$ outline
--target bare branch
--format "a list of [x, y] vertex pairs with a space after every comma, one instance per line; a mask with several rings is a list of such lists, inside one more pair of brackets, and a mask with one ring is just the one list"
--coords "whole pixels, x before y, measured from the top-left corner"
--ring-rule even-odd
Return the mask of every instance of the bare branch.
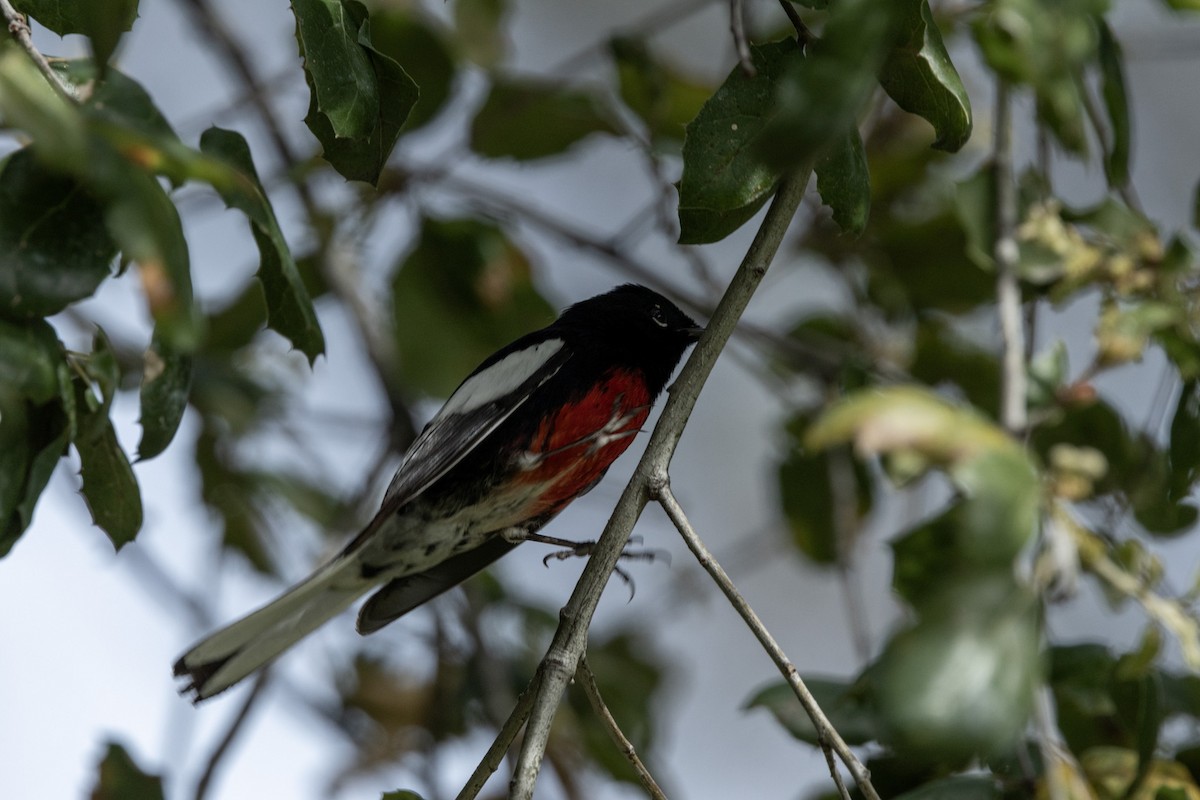
[[538, 669], [540, 680], [511, 787], [510, 796], [523, 800], [531, 798], [556, 708], [585, 648], [588, 627], [600, 597], [635, 524], [650, 497], [650, 485], [664, 482], [668, 465], [697, 398], [714, 365], [776, 253], [802, 199], [811, 169], [807, 167], [783, 180], [748, 251], [712, 317], [706, 331], [680, 373], [634, 475], [626, 487], [568, 603], [560, 613], [561, 621], [553, 640]]
[[631, 764], [643, 786], [653, 800], [667, 800], [665, 794], [637, 754], [634, 746], [624, 734], [605, 703], [585, 654], [580, 657], [575, 676], [576, 683], [582, 688], [596, 714], [604, 725], [614, 743]]
[[9, 33], [26, 52], [37, 67], [51, 85], [64, 97], [72, 101], [76, 100], [75, 94], [58, 73], [53, 70], [46, 58], [36, 47], [32, 41], [31, 29], [25, 16], [16, 11], [9, 0], [0, 0], [0, 9], [6, 22]]
[[460, 792], [456, 795], [456, 800], [474, 800], [492, 775], [500, 766], [506, 753], [528, 718], [541, 677], [540, 672], [535, 674], [530, 683], [518, 699], [510, 715], [498, 733], [496, 738]]
[[238, 733], [248, 718], [251, 711], [267, 685], [271, 672], [263, 671], [259, 675], [247, 695], [242, 706], [231, 722], [226, 732], [212, 753], [198, 782], [193, 800], [204, 800], [218, 766]]
[[1014, 435], [1021, 435], [1027, 426], [1025, 349], [1020, 290], [1017, 274], [1019, 253], [1015, 235], [1017, 220], [1017, 203], [1012, 161], [1010, 89], [1005, 81], [999, 81], [997, 85], [993, 162], [995, 185], [996, 235], [993, 254], [997, 271], [997, 293], [1003, 352], [1001, 419], [1006, 429]]
[[778, 0], [785, 14], [789, 19], [797, 33], [797, 39], [801, 46], [804, 47], [815, 38], [807, 26], [790, 0]]
[[750, 605], [738, 591], [723, 569], [694, 530], [667, 483], [655, 487], [655, 496], [701, 565], [711, 576], [761, 644], [793, 690], [815, 727], [821, 748], [825, 751], [834, 781], [845, 800], [850, 800], [830, 753], [834, 751], [850, 771], [867, 800], [880, 800], [870, 781], [869, 773], [830, 723], [807, 688], [796, 669]]
[[740, 68], [743, 74], [748, 77], [754, 77], [757, 73], [752, 61], [745, 29], [745, 10], [743, 0], [729, 0], [730, 18], [731, 31]]

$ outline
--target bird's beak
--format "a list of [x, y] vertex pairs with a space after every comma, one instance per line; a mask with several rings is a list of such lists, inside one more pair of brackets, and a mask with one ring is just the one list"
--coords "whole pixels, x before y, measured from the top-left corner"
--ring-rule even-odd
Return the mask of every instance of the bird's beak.
[[705, 328], [701, 326], [692, 326], [683, 330], [689, 342], [694, 342], [698, 340], [704, 332]]

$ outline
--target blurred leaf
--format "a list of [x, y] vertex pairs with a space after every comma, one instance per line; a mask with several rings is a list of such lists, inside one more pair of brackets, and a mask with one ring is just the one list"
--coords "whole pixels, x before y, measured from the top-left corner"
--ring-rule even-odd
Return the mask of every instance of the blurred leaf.
[[30, 149], [25, 148], [10, 155], [0, 171], [0, 314], [17, 319], [49, 316], [63, 310], [71, 303], [91, 295], [108, 275], [117, 249], [104, 225], [103, 209], [85, 187], [68, 176], [52, 172], [36, 161]]
[[889, 51], [879, 73], [880, 85], [900, 107], [925, 119], [934, 127], [937, 136], [933, 147], [953, 152], [958, 151], [969, 139], [972, 128], [972, 115], [969, 97], [943, 43], [941, 33], [933, 17], [928, 0], [905, 0], [900, 4], [897, 41]]
[[502, 61], [507, 47], [507, 39], [503, 26], [507, 5], [505, 0], [455, 0], [453, 15], [458, 35], [458, 45], [468, 59], [483, 67], [493, 67]]
[[568, 89], [558, 83], [524, 78], [518, 79], [495, 77], [486, 100], [473, 119], [470, 132], [470, 147], [484, 157], [531, 160], [560, 154], [592, 133], [617, 133], [618, 129], [600, 96], [589, 91]]
[[1102, 308], [1095, 333], [1098, 349], [1097, 357], [1101, 364], [1109, 366], [1139, 359], [1149, 344], [1153, 335], [1180, 322], [1184, 312], [1179, 306], [1162, 302], [1145, 301], [1124, 306], [1111, 303]]
[[1027, 369], [1028, 376], [1027, 401], [1030, 409], [1046, 409], [1056, 403], [1058, 394], [1068, 375], [1069, 366], [1067, 349], [1064, 341], [1058, 338], [1048, 347], [1035, 355], [1029, 362]]
[[[26, 403], [10, 408], [3, 407], [9, 402], [0, 396], [0, 413], [6, 414], [0, 421], [0, 485], [0, 557], [6, 555], [31, 522], [36, 504], [73, 435], [72, 416], [58, 400], [38, 406]], [[63, 363], [59, 379], [66, 385], [70, 381]]]
[[163, 451], [173, 438], [181, 421], [188, 402], [192, 378], [192, 357], [173, 351], [156, 337], [145, 353], [140, 398], [142, 435], [138, 447], [138, 460], [145, 460], [155, 457]]
[[973, 776], [955, 776], [938, 780], [898, 796], [894, 800], [1001, 800], [1004, 796], [998, 787], [996, 779], [986, 776], [975, 775]]
[[26, 323], [14, 323], [0, 319], [0, 386], [39, 405], [59, 396], [61, 390], [58, 369], [64, 358], [62, 346], [52, 326], [43, 320], [32, 320]]
[[[855, 746], [879, 740], [880, 724], [873, 708], [868, 686], [864, 683], [837, 679], [805, 677], [804, 682], [833, 727], [848, 744]], [[768, 685], [757, 691], [746, 703], [745, 709], [766, 708], [782, 726], [797, 739], [816, 746], [820, 744], [815, 727], [790, 685], [784, 681]]]
[[966, 253], [976, 265], [983, 269], [992, 270], [994, 266], [993, 255], [995, 236], [994, 224], [995, 218], [995, 180], [994, 167], [989, 164], [983, 166], [973, 175], [957, 184], [955, 196], [955, 208], [967, 240]]
[[805, 60], [794, 39], [786, 39], [773, 43], [749, 46], [756, 75], [748, 78], [738, 66], [733, 69], [722, 85], [687, 126], [683, 149], [683, 171], [679, 186], [680, 244], [702, 244], [722, 240], [752, 217], [773, 192], [781, 173], [766, 166], [755, 150], [758, 135], [773, 113], [772, 91], [787, 66]]
[[837, 137], [856, 125], [860, 113], [878, 84], [877, 74], [884, 62], [889, 47], [895, 39], [900, 14], [893, 3], [878, 4], [872, 0], [841, 0], [831, 5], [820, 40], [808, 44], [804, 58], [791, 62], [777, 79], [771, 81], [774, 97], [774, 113], [763, 127], [757, 150], [774, 166], [781, 169], [809, 162]]
[[265, 546], [264, 534], [266, 523], [252, 501], [253, 488], [248, 478], [225, 461], [229, 455], [212, 431], [207, 422], [195, 444], [195, 458], [200, 477], [200, 488], [202, 501], [218, 515], [221, 521], [221, 539], [222, 547], [242, 554], [253, 568], [265, 574], [276, 574], [276, 567]]
[[106, 120], [140, 130], [146, 134], [161, 139], [178, 139], [172, 127], [145, 89], [133, 79], [116, 69], [110, 67], [101, 80], [93, 60], [84, 58], [65, 60], [56, 60], [50, 65], [62, 78], [78, 92], [86, 97], [84, 107], [87, 113]]
[[396, 6], [383, 6], [372, 13], [370, 35], [373, 46], [383, 55], [396, 61], [411, 78], [419, 89], [419, 95], [401, 130], [410, 131], [419, 128], [431, 121], [437, 115], [451, 95], [457, 66], [442, 28], [430, 19], [411, 8]]
[[370, 20], [365, 6], [357, 0], [294, 0], [292, 5], [296, 20], [296, 36], [310, 93], [310, 103], [305, 123], [323, 146], [325, 159], [348, 180], [360, 180], [375, 184], [419, 95], [417, 86], [396, 61], [376, 49], [371, 41]]
[[[530, 330], [552, 321], [555, 315], [551, 306], [539, 295], [532, 282], [532, 267], [524, 254], [497, 227], [472, 220], [440, 221], [426, 218], [422, 223], [420, 237], [415, 249], [404, 258], [392, 282], [394, 321], [398, 350], [405, 380], [414, 388], [433, 396], [447, 396], [467, 374], [496, 349]], [[437, 346], [431, 348], [429, 336], [436, 330]]]
[[1170, 430], [1169, 446], [1172, 499], [1181, 498], [1187, 494], [1200, 473], [1200, 380], [1192, 379], [1185, 382], [1181, 388]]
[[690, 79], [656, 57], [642, 39], [618, 37], [610, 40], [609, 49], [615, 63], [620, 94], [626, 106], [645, 122], [652, 141], [683, 142], [686, 125], [695, 118], [712, 93], [711, 87]]
[[931, 315], [918, 321], [913, 359], [908, 368], [913, 379], [935, 388], [947, 383], [957, 387], [971, 404], [992, 417], [997, 416], [1000, 393], [1000, 366], [994, 351], [977, 345], [949, 326], [943, 316]]
[[[835, 564], [838, 560], [837, 525], [835, 518], [834, 494], [831, 482], [831, 456], [829, 452], [809, 452], [794, 444], [780, 465], [778, 477], [782, 508], [789, 525], [794, 543], [812, 562], [824, 565]], [[853, 492], [855, 507], [852, 512], [859, 519], [870, 510], [872, 503], [872, 487], [870, 477], [862, 464], [854, 460], [849, 451], [838, 452], [838, 457], [844, 461], [851, 485], [846, 488]]]
[[394, 791], [386, 792], [382, 794], [380, 800], [424, 800], [419, 794], [408, 790], [396, 790]]
[[1136, 752], [1128, 749], [1111, 747], [1096, 747], [1082, 754], [1079, 760], [1084, 772], [1102, 800], [1196, 800], [1200, 800], [1200, 787], [1193, 781], [1186, 768], [1177, 762], [1158, 759], [1153, 760], [1148, 766], [1140, 783], [1134, 784], [1142, 773], [1139, 767], [1139, 758]]
[[1013, 746], [1026, 724], [1032, 707], [1034, 689], [1040, 676], [1039, 649], [1040, 636], [1032, 599], [1005, 574], [986, 581], [962, 580], [944, 585], [942, 602], [932, 604], [916, 625], [893, 636], [875, 667], [880, 715], [887, 732], [886, 739], [901, 753], [954, 770], [976, 755], [989, 755]]
[[974, 33], [987, 63], [1004, 78], [1031, 86], [1035, 90], [1038, 114], [1066, 149], [1082, 155], [1086, 153], [1083, 106], [1080, 91], [1081, 71], [1096, 56], [1099, 38], [1094, 19], [1107, 10], [1107, 0], [1066, 0], [1046, 4], [1038, 0], [997, 0], [974, 23]]
[[15, 0], [14, 5], [18, 11], [28, 14], [38, 22], [61, 36], [69, 34], [83, 34], [90, 39], [95, 60], [100, 65], [101, 75], [122, 34], [130, 30], [138, 14], [138, 0]]
[[871, 193], [870, 176], [862, 140], [856, 128], [852, 128], [847, 134], [836, 139], [825, 153], [817, 161], [814, 168], [817, 179], [817, 187], [823, 203], [832, 210], [834, 220], [843, 232], [858, 236], [865, 230], [870, 212]]
[[1104, 163], [1106, 176], [1110, 186], [1118, 187], [1127, 185], [1130, 179], [1129, 166], [1132, 130], [1127, 89], [1124, 73], [1124, 56], [1121, 48], [1106, 20], [1098, 15], [1095, 20], [1099, 34], [1098, 52], [1101, 80], [1101, 91], [1111, 128], [1112, 142]]
[[241, 180], [234, 185], [213, 183], [228, 207], [240, 209], [247, 217], [262, 260], [257, 275], [262, 284], [267, 304], [268, 325], [287, 338], [308, 357], [310, 364], [324, 351], [324, 337], [308, 294], [265, 192], [260, 183], [245, 139], [235, 132], [213, 127], [201, 134], [200, 146], [204, 153], [222, 161], [234, 169]]
[[141, 770], [123, 746], [111, 741], [107, 743], [105, 758], [100, 763], [97, 781], [90, 796], [90, 800], [163, 800], [164, 796], [161, 778], [147, 773]]

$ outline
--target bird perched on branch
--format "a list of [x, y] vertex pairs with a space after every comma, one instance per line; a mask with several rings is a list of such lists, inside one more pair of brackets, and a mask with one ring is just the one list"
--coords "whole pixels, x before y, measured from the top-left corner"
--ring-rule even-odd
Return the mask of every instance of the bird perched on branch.
[[366, 593], [376, 590], [359, 611], [357, 630], [364, 635], [378, 629], [486, 567], [524, 540], [559, 542], [537, 532], [573, 500], [591, 489], [634, 439], [687, 347], [698, 338], [703, 329], [668, 300], [645, 287], [629, 284], [571, 306], [552, 324], [521, 338], [493, 354], [463, 381], [409, 448], [388, 489], [379, 512], [338, 555], [270, 603], [201, 640], [175, 663], [174, 671], [197, 702], [223, 691], [268, 663]]

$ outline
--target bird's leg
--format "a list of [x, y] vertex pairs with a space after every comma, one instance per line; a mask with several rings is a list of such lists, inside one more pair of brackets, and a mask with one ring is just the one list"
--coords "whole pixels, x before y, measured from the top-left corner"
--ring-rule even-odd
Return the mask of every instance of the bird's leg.
[[[550, 536], [517, 528], [503, 530], [500, 535], [506, 540], [514, 544], [527, 541], [537, 542], [561, 548], [543, 557], [543, 564], [548, 567], [551, 561], [590, 556], [596, 545], [596, 541], [577, 541]], [[664, 550], [651, 548], [641, 549], [630, 549], [642, 543], [642, 537], [636, 535], [631, 537], [619, 558], [623, 559], [653, 561], [660, 558], [670, 565], [670, 553]], [[618, 565], [613, 571], [631, 588], [631, 600], [635, 590], [631, 576]]]

